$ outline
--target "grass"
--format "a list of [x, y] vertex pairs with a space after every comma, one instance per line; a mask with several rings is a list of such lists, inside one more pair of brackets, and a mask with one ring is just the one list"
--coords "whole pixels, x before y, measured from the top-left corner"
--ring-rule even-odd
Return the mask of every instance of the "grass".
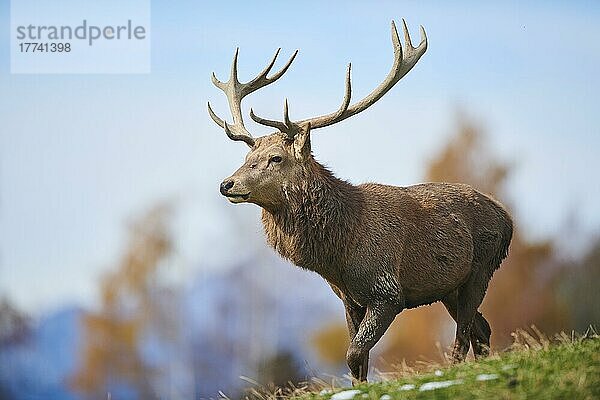
[[[552, 343], [540, 333], [536, 338], [523, 330], [514, 334], [515, 344], [506, 352], [498, 353], [479, 361], [470, 361], [456, 365], [443, 367], [432, 365], [428, 371], [420, 373], [398, 371], [395, 377], [386, 376], [379, 378], [379, 382], [360, 384], [352, 388], [339, 389], [331, 387], [320, 390], [309, 389], [310, 385], [296, 389], [282, 397], [283, 392], [267, 394], [263, 392], [261, 398], [289, 398], [303, 400], [368, 400], [417, 399], [592, 399], [600, 399], [600, 338], [592, 330], [582, 337], [576, 338], [562, 334]], [[441, 383], [447, 387], [433, 388]], [[353, 395], [347, 390], [358, 390]]]

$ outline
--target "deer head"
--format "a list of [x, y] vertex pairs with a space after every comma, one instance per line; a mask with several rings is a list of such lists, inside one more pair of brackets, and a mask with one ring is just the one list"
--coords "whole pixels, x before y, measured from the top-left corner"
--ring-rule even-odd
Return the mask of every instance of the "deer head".
[[224, 129], [227, 136], [232, 140], [245, 142], [250, 148], [243, 165], [232, 175], [221, 183], [219, 191], [233, 203], [251, 202], [266, 208], [276, 208], [285, 203], [285, 191], [287, 186], [295, 184], [312, 159], [310, 140], [310, 131], [332, 125], [361, 112], [376, 102], [410, 71], [427, 49], [427, 40], [424, 28], [420, 26], [421, 42], [416, 48], [412, 46], [410, 36], [404, 20], [403, 27], [405, 42], [405, 50], [402, 47], [394, 21], [391, 25], [391, 34], [394, 53], [394, 63], [389, 73], [382, 83], [363, 99], [351, 105], [351, 64], [347, 68], [344, 99], [336, 112], [303, 120], [294, 121], [290, 119], [287, 100], [284, 102], [283, 121], [266, 119], [255, 115], [251, 108], [250, 115], [254, 122], [277, 129], [274, 133], [255, 139], [245, 127], [242, 115], [241, 102], [245, 96], [279, 79], [287, 71], [297, 54], [297, 50], [282, 69], [269, 77], [280, 50], [279, 48], [269, 65], [253, 79], [246, 83], [239, 82], [237, 72], [238, 50], [235, 52], [229, 80], [225, 82], [219, 81], [213, 73], [211, 82], [226, 94], [233, 121], [232, 125], [218, 117], [208, 103], [208, 113], [218, 126]]

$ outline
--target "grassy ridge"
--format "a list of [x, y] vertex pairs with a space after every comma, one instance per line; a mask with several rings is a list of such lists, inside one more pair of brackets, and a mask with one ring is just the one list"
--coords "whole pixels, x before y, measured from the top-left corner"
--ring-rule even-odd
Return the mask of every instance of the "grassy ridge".
[[514, 350], [490, 357], [481, 361], [472, 361], [422, 374], [418, 374], [375, 383], [362, 384], [352, 388], [360, 392], [348, 392], [349, 389], [330, 392], [296, 394], [295, 398], [317, 400], [343, 400], [351, 397], [355, 400], [430, 399], [600, 399], [600, 339], [597, 337], [573, 341], [565, 340], [561, 343], [553, 345], [546, 341], [534, 341], [527, 338]]

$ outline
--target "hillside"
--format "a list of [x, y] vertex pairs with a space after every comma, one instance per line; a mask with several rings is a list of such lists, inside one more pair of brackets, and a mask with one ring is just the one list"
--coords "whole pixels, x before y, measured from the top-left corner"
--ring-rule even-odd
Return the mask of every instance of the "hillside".
[[384, 400], [401, 399], [589, 399], [600, 399], [600, 339], [596, 336], [587, 339], [569, 340], [565, 337], [561, 343], [552, 345], [547, 341], [537, 341], [525, 334], [520, 342], [513, 350], [478, 361], [471, 361], [455, 366], [443, 368], [432, 368], [430, 372], [405, 376], [375, 383], [364, 384], [350, 389], [324, 390], [319, 393], [298, 393], [297, 398], [308, 399], [339, 400], [360, 399]]

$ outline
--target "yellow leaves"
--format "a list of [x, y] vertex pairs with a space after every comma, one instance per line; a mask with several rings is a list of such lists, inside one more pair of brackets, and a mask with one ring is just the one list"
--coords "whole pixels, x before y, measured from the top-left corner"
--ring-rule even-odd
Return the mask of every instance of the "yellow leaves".
[[334, 365], [345, 363], [346, 352], [349, 344], [349, 339], [345, 323], [340, 322], [338, 323], [330, 323], [311, 336], [311, 343], [316, 350], [320, 358], [325, 362]]
[[148, 376], [152, 371], [145, 365], [140, 350], [140, 342], [149, 321], [162, 318], [152, 298], [152, 290], [160, 263], [170, 252], [171, 245], [166, 226], [167, 208], [161, 206], [152, 210], [131, 227], [129, 245], [114, 272], [102, 278], [100, 282], [102, 305], [100, 313], [89, 313], [83, 318], [84, 341], [79, 368], [72, 380], [73, 386], [86, 394], [99, 396], [106, 392], [108, 382], [119, 382], [136, 389], [140, 394], [151, 395]]

